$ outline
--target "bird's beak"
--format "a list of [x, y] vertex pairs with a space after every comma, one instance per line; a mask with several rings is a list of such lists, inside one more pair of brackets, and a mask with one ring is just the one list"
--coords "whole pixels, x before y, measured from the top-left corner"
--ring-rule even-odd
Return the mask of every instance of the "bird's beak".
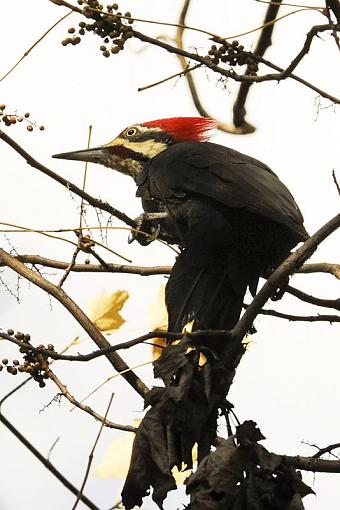
[[57, 154], [53, 155], [53, 158], [70, 160], [88, 162], [105, 164], [108, 157], [108, 151], [109, 153], [108, 147], [104, 146], [100, 147], [82, 150]]

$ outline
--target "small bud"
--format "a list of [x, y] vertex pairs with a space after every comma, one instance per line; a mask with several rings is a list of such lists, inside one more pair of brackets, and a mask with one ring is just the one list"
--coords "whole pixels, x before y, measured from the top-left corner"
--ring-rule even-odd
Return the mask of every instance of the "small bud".
[[27, 128], [28, 131], [31, 132], [33, 131], [33, 126], [32, 125], [28, 125]]
[[7, 332], [7, 334], [11, 336], [14, 335], [14, 330], [12, 329], [8, 329]]

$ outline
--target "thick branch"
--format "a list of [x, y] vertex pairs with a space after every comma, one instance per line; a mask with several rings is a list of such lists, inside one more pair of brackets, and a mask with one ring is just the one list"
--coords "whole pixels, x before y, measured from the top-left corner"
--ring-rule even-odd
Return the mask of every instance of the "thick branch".
[[[77, 321], [84, 329], [91, 338], [97, 345], [100, 349], [110, 347], [110, 344], [95, 325], [69, 296], [65, 293], [63, 289], [56, 286], [35, 272], [28, 268], [21, 262], [13, 257], [1, 248], [0, 251], [0, 258], [4, 264], [23, 277], [39, 287], [59, 301]], [[122, 375], [137, 392], [144, 398], [149, 390], [143, 382], [130, 370], [128, 366], [117, 353], [112, 352], [107, 354], [106, 356], [114, 368], [119, 372], [127, 371]]]
[[314, 457], [290, 456], [282, 455], [283, 459], [290, 465], [297, 469], [315, 472], [336, 473], [340, 473], [340, 461], [320, 459]]

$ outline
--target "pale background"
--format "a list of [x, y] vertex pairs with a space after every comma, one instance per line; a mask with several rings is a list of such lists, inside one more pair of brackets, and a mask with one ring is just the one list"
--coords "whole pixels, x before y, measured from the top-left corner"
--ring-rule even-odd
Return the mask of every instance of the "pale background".
[[[73, 14], [49, 35], [0, 86], [0, 101], [8, 104], [8, 111], [30, 112], [32, 119], [45, 126], [45, 131], [29, 133], [22, 124], [4, 129], [34, 157], [78, 185], [82, 186], [83, 164], [52, 160], [52, 154], [86, 147], [89, 124], [93, 125], [93, 146], [109, 141], [128, 124], [162, 117], [196, 115], [185, 80], [172, 81], [139, 94], [136, 89], [180, 70], [176, 58], [156, 48], [147, 48], [136, 41], [129, 41], [125, 52], [105, 60], [100, 54], [100, 40], [88, 34], [78, 46], [61, 47], [61, 42], [70, 26], [76, 26], [80, 18]], [[340, 345], [337, 325], [304, 323], [297, 324], [260, 316], [256, 321], [257, 333], [239, 368], [230, 396], [240, 420], [256, 420], [267, 439], [263, 444], [277, 453], [312, 455], [316, 450], [301, 443], [305, 441], [322, 447], [340, 440], [339, 367]], [[338, 212], [339, 198], [330, 172], [335, 169], [340, 180], [339, 157], [339, 119], [333, 106], [296, 82], [287, 81], [281, 84], [267, 83], [253, 86], [247, 103], [248, 119], [258, 127], [256, 134], [244, 136], [217, 134], [214, 140], [261, 159], [272, 167], [292, 191], [304, 214], [307, 229], [311, 234]], [[71, 413], [69, 402], [53, 403], [42, 412], [56, 394], [56, 387], [50, 382], [43, 391], [32, 381], [4, 405], [3, 412], [45, 455], [58, 436], [59, 440], [50, 459], [77, 486], [81, 485], [89, 453], [100, 425], [90, 417], [77, 410]], [[8, 146], [0, 142], [2, 184], [0, 221], [41, 229], [74, 227], [78, 225], [79, 199], [70, 195], [64, 188], [28, 165]], [[0, 471], [1, 475], [0, 509], [55, 510], [72, 508], [74, 497], [5, 428], [1, 427]], [[1, 286], [1, 327], [29, 332], [35, 344], [53, 342], [58, 350], [79, 334], [84, 341], [73, 351], [88, 352], [95, 348], [76, 322], [53, 300], [51, 309], [48, 297], [34, 286], [20, 281], [20, 304]], [[71, 274], [64, 288], [82, 308], [101, 291], [129, 290], [130, 298], [122, 312], [127, 322], [111, 341], [125, 341], [149, 330], [149, 308], [165, 278], [116, 275]], [[67, 11], [45, 0], [18, 0], [1, 5], [1, 48], [0, 75], [4, 74], [47, 28]], [[195, 0], [187, 22], [225, 36], [236, 34], [260, 25], [266, 6], [249, 0], [207, 2]], [[339, 97], [339, 52], [329, 35], [313, 41], [312, 50], [295, 73]], [[86, 190], [134, 217], [141, 212], [133, 181], [103, 167], [90, 166]], [[275, 44], [265, 57], [283, 66], [289, 63], [312, 25], [326, 22], [317, 12], [303, 12], [279, 22], [274, 35]], [[142, 401], [125, 382], [117, 378], [87, 401], [99, 412], [104, 413], [111, 391], [116, 392], [109, 417], [114, 421], [127, 424], [142, 416]], [[112, 374], [113, 370], [104, 358], [84, 364], [58, 362], [54, 369], [76, 398], [81, 398]], [[230, 80], [225, 86], [217, 82], [218, 76], [200, 71], [199, 88], [205, 105], [212, 116], [225, 121], [230, 120], [235, 86]], [[113, 231], [109, 236], [109, 246], [131, 258], [136, 265], [171, 264], [175, 258], [173, 252], [157, 242], [146, 248], [127, 244], [127, 231]], [[71, 245], [34, 234], [7, 235], [18, 251], [69, 261], [72, 255]], [[304, 499], [306, 510], [319, 510], [339, 507], [339, 475], [305, 474], [304, 479], [318, 494]], [[176, 22], [181, 2], [126, 0], [120, 7], [138, 17]], [[92, 472], [84, 492], [101, 508], [109, 508], [119, 497], [122, 479], [98, 479]], [[319, 297], [338, 298], [339, 282], [329, 275], [294, 276], [292, 284]], [[312, 261], [339, 262], [339, 236], [337, 232], [320, 246]], [[276, 309], [298, 314], [328, 313], [322, 309], [305, 305], [292, 297], [286, 295]], [[94, 467], [100, 462], [110, 443], [122, 433], [105, 429], [95, 453]], [[151, 359], [150, 347], [142, 346], [122, 354], [131, 366]], [[24, 378], [1, 372], [1, 392], [2, 396]], [[186, 35], [186, 47], [208, 48], [207, 38], [194, 32]], [[139, 29], [151, 35], [173, 34], [169, 28], [138, 24]], [[18, 358], [17, 349], [1, 341], [0, 357]], [[17, 278], [7, 269], [0, 277], [15, 291]], [[152, 381], [151, 367], [135, 370], [149, 385]], [[177, 508], [184, 499], [173, 493], [166, 508]], [[256, 33], [241, 40], [247, 48], [256, 42]], [[120, 261], [104, 251], [98, 251], [108, 262]], [[96, 215], [89, 209], [88, 224], [97, 225]], [[117, 466], [123, 461], [118, 451], [113, 463]], [[2, 238], [2, 247], [10, 249], [8, 242]], [[146, 501], [145, 508], [153, 508], [153, 504]], [[319, 5], [313, 0], [309, 0], [307, 5]]]

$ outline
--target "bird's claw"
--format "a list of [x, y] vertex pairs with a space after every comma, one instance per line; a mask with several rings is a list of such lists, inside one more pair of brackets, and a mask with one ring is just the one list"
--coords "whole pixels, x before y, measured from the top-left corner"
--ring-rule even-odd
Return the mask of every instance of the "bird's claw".
[[136, 226], [129, 236], [128, 241], [128, 245], [135, 241], [144, 246], [148, 245], [152, 242], [158, 237], [160, 230], [160, 225], [158, 224], [155, 226], [150, 224], [150, 220], [151, 221], [155, 219], [148, 214], [150, 213], [143, 213], [136, 218]]

